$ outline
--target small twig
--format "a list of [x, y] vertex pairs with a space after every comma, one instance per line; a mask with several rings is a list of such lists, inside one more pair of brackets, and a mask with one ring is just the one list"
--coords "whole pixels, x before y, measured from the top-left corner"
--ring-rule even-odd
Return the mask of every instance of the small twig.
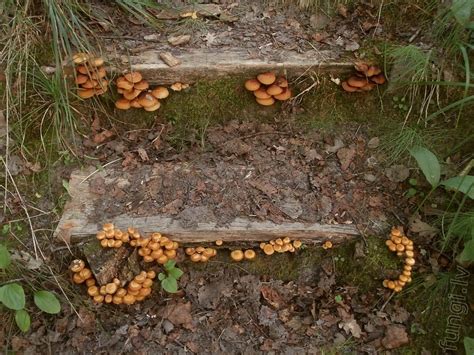
[[314, 81], [313, 84], [312, 84], [307, 88], [294, 97], [290, 99], [293, 101], [294, 101], [299, 97], [303, 95], [309, 91], [316, 86], [320, 84], [319, 83], [318, 81]]
[[395, 293], [394, 290], [390, 295], [388, 299], [386, 301], [382, 306], [380, 310], [378, 311], [383, 311], [384, 309], [393, 297]]
[[384, 0], [382, 0], [380, 4], [378, 14], [377, 23], [374, 29], [372, 36], [374, 38], [378, 28], [380, 24], [380, 21], [382, 9], [384, 2]]
[[83, 179], [79, 184], [79, 185], [83, 183], [102, 169], [103, 169], [108, 166], [123, 159], [124, 158], [118, 158], [101, 166], [101, 169], [97, 169]]

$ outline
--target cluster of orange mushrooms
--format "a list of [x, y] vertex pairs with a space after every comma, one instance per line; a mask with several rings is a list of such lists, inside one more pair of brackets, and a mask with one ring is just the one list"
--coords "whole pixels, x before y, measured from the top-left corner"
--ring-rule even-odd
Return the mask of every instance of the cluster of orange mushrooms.
[[330, 249], [334, 246], [333, 245], [331, 241], [325, 241], [327, 242], [323, 243], [322, 248], [326, 250], [329, 249]]
[[117, 88], [117, 92], [123, 96], [115, 102], [115, 107], [122, 110], [127, 110], [131, 108], [142, 108], [146, 111], [152, 112], [158, 110], [161, 105], [159, 100], [164, 99], [169, 96], [169, 92], [167, 88], [160, 86], [150, 90], [149, 84], [138, 71], [133, 71], [117, 78], [116, 82]]
[[269, 106], [274, 104], [276, 100], [283, 101], [291, 98], [291, 91], [289, 88], [287, 79], [282, 76], [278, 77], [272, 72], [258, 74], [256, 79], [250, 79], [246, 81], [244, 85], [247, 90], [252, 91], [258, 104], [265, 106]]
[[128, 284], [119, 280], [118, 278], [114, 278], [112, 282], [100, 287], [96, 285], [96, 281], [93, 276], [91, 270], [86, 267], [84, 260], [76, 259], [70, 265], [70, 271], [73, 273], [72, 278], [76, 284], [85, 284], [89, 295], [95, 303], [107, 303], [131, 305], [137, 302], [142, 301], [151, 294], [152, 290], [153, 280], [156, 276], [155, 271], [142, 272], [134, 277]]
[[217, 250], [213, 248], [206, 248], [202, 246], [200, 246], [195, 248], [191, 247], [185, 249], [185, 253], [189, 256], [190, 260], [194, 262], [206, 262], [217, 255]]
[[143, 237], [136, 229], [129, 227], [126, 231], [122, 231], [114, 226], [112, 223], [105, 223], [101, 231], [96, 234], [97, 239], [99, 240], [102, 247], [111, 247], [120, 248], [124, 243], [128, 243], [133, 247], [139, 247], [138, 254], [143, 257], [144, 262], [153, 262], [155, 261], [160, 264], [165, 264], [168, 260], [175, 259], [177, 255], [177, 250], [179, 246], [178, 242], [173, 241], [157, 232], [153, 233], [148, 237]]
[[396, 292], [400, 292], [404, 286], [412, 281], [411, 275], [412, 273], [412, 268], [415, 264], [414, 253], [414, 248], [413, 241], [406, 236], [403, 231], [403, 227], [393, 227], [390, 234], [390, 239], [386, 240], [386, 244], [390, 251], [396, 252], [398, 257], [405, 257], [405, 262], [404, 267], [402, 272], [397, 280], [391, 280], [385, 279], [383, 282], [383, 286], [390, 289], [394, 290]]
[[298, 240], [293, 241], [293, 243], [289, 237], [283, 237], [285, 238], [280, 238], [273, 240], [271, 240], [267, 243], [264, 242], [260, 243], [260, 247], [266, 255], [271, 255], [275, 252], [281, 253], [288, 252], [294, 252], [302, 246], [302, 242]]
[[108, 82], [105, 78], [106, 72], [104, 65], [104, 59], [99, 57], [95, 57], [87, 53], [78, 53], [73, 56], [73, 61], [76, 66], [77, 75], [76, 76], [75, 82], [79, 87], [77, 91], [78, 96], [83, 99], [87, 99], [97, 95], [103, 95], [108, 89]]
[[354, 66], [357, 72], [345, 81], [343, 81], [341, 85], [344, 90], [348, 92], [358, 92], [369, 91], [373, 89], [378, 85], [381, 85], [385, 83], [386, 79], [380, 68], [376, 66], [370, 65], [363, 63], [356, 63]]

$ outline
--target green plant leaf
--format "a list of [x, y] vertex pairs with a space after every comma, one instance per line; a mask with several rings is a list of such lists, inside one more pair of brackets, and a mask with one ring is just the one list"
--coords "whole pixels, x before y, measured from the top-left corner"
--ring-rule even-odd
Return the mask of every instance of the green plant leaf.
[[467, 262], [469, 263], [474, 262], [474, 239], [471, 239], [471, 240], [467, 242], [464, 244], [464, 248], [460, 255], [458, 257], [459, 262], [463, 263]]
[[15, 321], [18, 327], [22, 332], [26, 332], [28, 331], [30, 327], [31, 321], [30, 317], [27, 311], [23, 309], [21, 309], [16, 311], [15, 316]]
[[183, 271], [180, 269], [175, 267], [168, 271], [169, 276], [170, 276], [176, 279], [177, 280], [183, 275]]
[[165, 269], [168, 270], [172, 269], [176, 264], [176, 261], [171, 259], [167, 261], [164, 265]]
[[62, 181], [62, 185], [68, 194], [70, 194], [70, 188], [69, 183], [68, 181], [63, 179]]
[[2, 286], [0, 289], [0, 301], [8, 308], [14, 310], [19, 310], [24, 308], [25, 304], [25, 296], [24, 291], [22, 286], [17, 283], [13, 283]]
[[413, 188], [409, 188], [405, 194], [406, 197], [409, 198], [410, 198], [416, 195], [417, 191], [417, 190]]
[[451, 10], [458, 23], [465, 27], [469, 24], [473, 4], [472, 0], [454, 0], [452, 1]]
[[2, 228], [2, 234], [4, 235], [8, 234], [8, 233], [10, 230], [10, 224], [4, 224]]
[[54, 294], [48, 291], [41, 290], [43, 291], [38, 291], [34, 293], [34, 301], [37, 306], [44, 312], [50, 314], [56, 314], [60, 312], [61, 308], [60, 302]]
[[451, 178], [443, 181], [440, 183], [448, 189], [451, 189], [462, 192], [462, 193], [466, 194], [472, 199], [474, 199], [474, 176], [468, 175], [464, 176], [459, 176]]
[[9, 252], [5, 245], [0, 244], [0, 269], [4, 269], [8, 267], [10, 265], [11, 261], [10, 253]]
[[341, 303], [342, 301], [342, 296], [341, 295], [337, 295], [335, 296], [335, 300], [337, 303]]
[[163, 273], [159, 273], [158, 275], [158, 279], [161, 281], [165, 279], [166, 277], [167, 276]]
[[436, 156], [432, 152], [427, 149], [423, 147], [418, 147], [410, 148], [410, 153], [416, 160], [425, 177], [430, 184], [434, 187], [438, 185], [440, 178], [440, 171], [441, 171], [439, 162]]
[[465, 336], [463, 341], [466, 354], [474, 354], [474, 338], [466, 337]]
[[172, 277], [167, 277], [161, 281], [162, 288], [167, 292], [170, 293], [176, 293], [178, 289], [178, 287], [176, 279]]

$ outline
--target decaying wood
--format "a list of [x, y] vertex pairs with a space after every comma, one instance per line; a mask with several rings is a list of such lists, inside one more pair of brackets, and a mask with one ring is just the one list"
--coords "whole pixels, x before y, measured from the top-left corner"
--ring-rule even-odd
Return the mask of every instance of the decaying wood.
[[180, 64], [182, 62], [174, 56], [169, 52], [163, 52], [161, 53], [160, 54], [160, 58], [170, 67], [174, 67]]
[[171, 84], [175, 82], [191, 83], [205, 79], [214, 79], [234, 75], [245, 77], [272, 70], [292, 77], [304, 74], [316, 74], [345, 72], [352, 69], [352, 62], [339, 60], [337, 51], [318, 51], [312, 50], [302, 53], [280, 50], [271, 55], [252, 54], [245, 50], [239, 49], [221, 49], [209, 50], [181, 49], [177, 48], [171, 53], [181, 61], [179, 66], [171, 67], [164, 63], [160, 57], [162, 50], [147, 50], [136, 56], [131, 57], [132, 68], [141, 72], [148, 81], [154, 84]]
[[[279, 224], [268, 221], [255, 221], [244, 218], [237, 218], [226, 226], [220, 226], [213, 222], [202, 221], [192, 228], [184, 227], [179, 220], [169, 217], [159, 215], [144, 217], [138, 217], [125, 214], [119, 215], [110, 221], [90, 222], [97, 221], [97, 215], [100, 211], [94, 211], [94, 201], [100, 198], [108, 198], [90, 192], [88, 177], [92, 171], [76, 171], [71, 176], [69, 187], [71, 199], [66, 205], [61, 219], [56, 230], [56, 237], [61, 240], [83, 240], [92, 236], [101, 228], [101, 224], [107, 222], [113, 222], [118, 228], [125, 229], [130, 226], [139, 229], [142, 233], [159, 232], [164, 234], [181, 243], [212, 242], [219, 239], [228, 242], [258, 242], [272, 239], [276, 237], [287, 236], [316, 244], [329, 240], [336, 244], [353, 238], [359, 235], [357, 228], [352, 224], [332, 225], [324, 225], [316, 223], [287, 222]], [[93, 175], [102, 176], [107, 184], [107, 174], [106, 170]]]
[[124, 231], [129, 226], [136, 228], [142, 233], [160, 232], [183, 245], [194, 243], [210, 243], [220, 239], [232, 245], [245, 245], [254, 244], [279, 237], [288, 236], [293, 239], [299, 239], [308, 244], [320, 244], [329, 240], [334, 244], [350, 240], [360, 235], [355, 225], [323, 225], [315, 223], [286, 222], [281, 224], [277, 224], [267, 221], [254, 221], [244, 218], [237, 218], [225, 227], [204, 221], [191, 228], [184, 227], [179, 220], [170, 217], [160, 216], [138, 217], [126, 214], [120, 215], [111, 220], [98, 220], [97, 215], [101, 212], [94, 209], [95, 202], [99, 199], [108, 197], [92, 192], [90, 184], [93, 178], [108, 183], [113, 179], [107, 178], [107, 170], [97, 172], [90, 168], [89, 170], [77, 171], [72, 174], [69, 184], [69, 192], [72, 198], [66, 203], [62, 217], [55, 232], [58, 241], [65, 242], [85, 241], [82, 251], [86, 257], [89, 265], [96, 278], [97, 282], [101, 285], [111, 282], [114, 277], [118, 277], [122, 280], [130, 280], [139, 270], [136, 250], [131, 253], [129, 248], [124, 247], [120, 248], [102, 249], [95, 236], [96, 232], [101, 229], [103, 223], [110, 222]]

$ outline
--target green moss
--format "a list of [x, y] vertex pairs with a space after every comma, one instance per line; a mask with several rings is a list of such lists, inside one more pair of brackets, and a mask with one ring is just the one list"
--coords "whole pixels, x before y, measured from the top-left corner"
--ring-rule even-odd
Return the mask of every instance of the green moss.
[[306, 269], [316, 269], [325, 255], [322, 248], [314, 246], [308, 246], [296, 253], [276, 253], [271, 256], [266, 256], [260, 250], [256, 250], [258, 256], [252, 261], [245, 260], [238, 263], [234, 262], [230, 257], [230, 252], [226, 251], [218, 252], [216, 257], [206, 264], [187, 262], [188, 267], [197, 268], [202, 270], [205, 269], [209, 271], [216, 271], [222, 268], [222, 264], [228, 267], [236, 267], [248, 273], [263, 276], [268, 276], [275, 279], [286, 281], [295, 280]]
[[359, 291], [363, 293], [381, 287], [382, 280], [386, 277], [387, 270], [395, 270], [400, 269], [402, 264], [398, 258], [386, 248], [384, 239], [374, 236], [367, 236], [365, 239], [367, 243], [365, 250], [365, 256], [358, 259], [354, 259], [354, 243], [347, 244], [332, 250], [338, 277], [338, 282], [344, 285], [350, 285], [358, 287]]

